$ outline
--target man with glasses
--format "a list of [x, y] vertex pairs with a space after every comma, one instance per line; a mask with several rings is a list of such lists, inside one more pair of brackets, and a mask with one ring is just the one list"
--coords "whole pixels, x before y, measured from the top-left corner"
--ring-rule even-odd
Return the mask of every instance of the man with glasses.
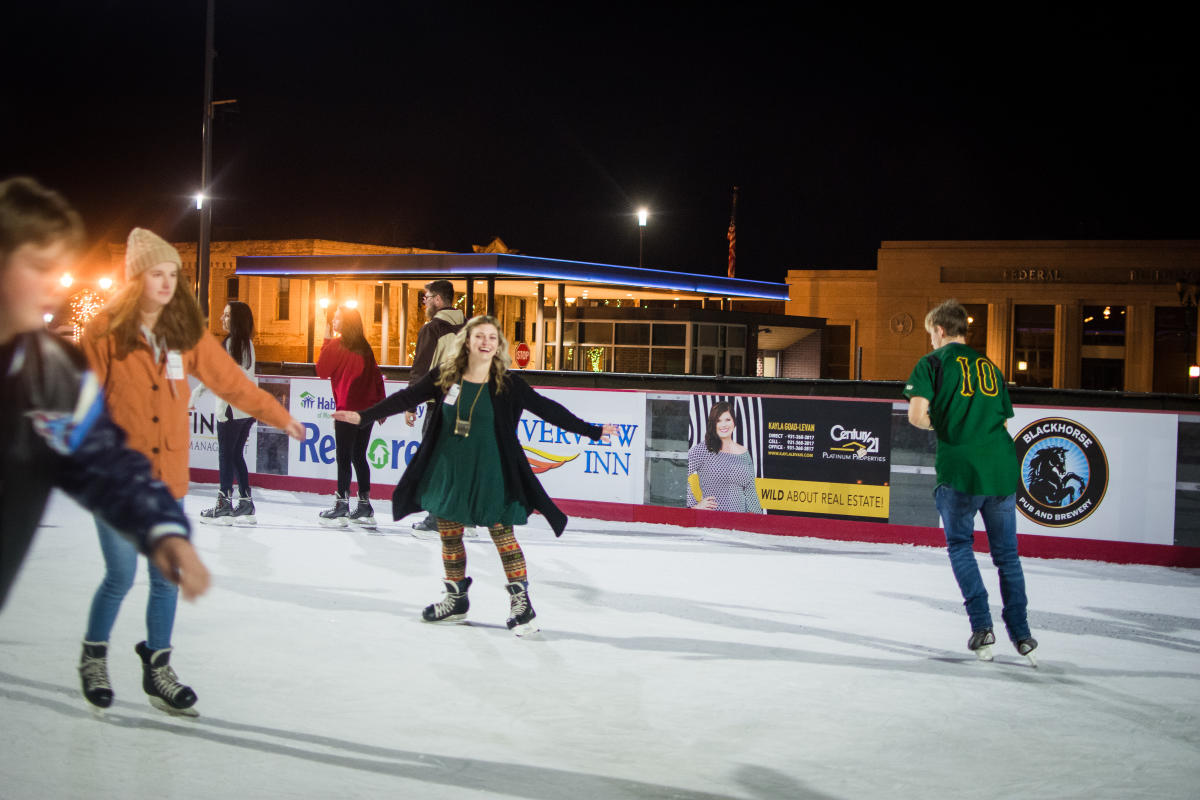
[[[427, 322], [423, 325], [418, 334], [415, 352], [409, 380], [411, 385], [422, 378], [437, 364], [448, 349], [450, 343], [466, 321], [464, 313], [454, 307], [454, 291], [452, 283], [447, 280], [436, 280], [426, 284], [423, 300]], [[424, 519], [413, 524], [414, 530], [438, 534], [437, 519], [429, 513]], [[427, 434], [432, 402], [425, 407], [422, 437]], [[405, 412], [405, 420], [410, 427], [414, 426], [417, 416], [415, 412]]]

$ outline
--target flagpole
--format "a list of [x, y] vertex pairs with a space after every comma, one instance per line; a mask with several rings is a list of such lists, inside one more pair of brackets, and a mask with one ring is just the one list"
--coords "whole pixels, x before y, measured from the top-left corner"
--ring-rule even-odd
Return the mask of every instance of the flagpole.
[[728, 250], [728, 261], [727, 274], [729, 278], [736, 278], [736, 216], [739, 187], [733, 186], [731, 217], [727, 233], [727, 237], [729, 245]]

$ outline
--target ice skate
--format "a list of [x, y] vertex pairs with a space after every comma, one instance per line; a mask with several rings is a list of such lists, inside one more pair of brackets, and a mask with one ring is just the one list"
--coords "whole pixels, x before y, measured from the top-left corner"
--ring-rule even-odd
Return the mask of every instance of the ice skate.
[[995, 638], [992, 628], [978, 630], [973, 632], [967, 644], [968, 649], [975, 652], [977, 659], [981, 661], [992, 661], [994, 657], [992, 651], [992, 647], [995, 643]]
[[230, 525], [233, 521], [234, 510], [231, 504], [229, 496], [219, 490], [217, 497], [217, 503], [213, 508], [201, 510], [200, 514], [201, 522], [205, 524], [218, 525]]
[[510, 615], [506, 622], [508, 628], [518, 637], [524, 637], [538, 633], [540, 629], [534, 620], [537, 615], [530, 602], [528, 594], [528, 583], [524, 581], [515, 581], [507, 584], [506, 588], [510, 596]]
[[80, 663], [78, 667], [82, 683], [82, 691], [88, 702], [97, 709], [104, 709], [110, 707], [113, 701], [113, 693], [108, 675], [106, 658], [108, 642], [95, 643], [84, 641]]
[[440, 538], [436, 517], [432, 514], [427, 514], [426, 517], [412, 524], [413, 537], [424, 540], [435, 540]]
[[233, 525], [243, 526], [254, 525], [258, 523], [255, 515], [255, 507], [251, 498], [247, 495], [240, 496], [237, 504], [233, 509], [231, 520]]
[[459, 581], [444, 580], [445, 592], [442, 600], [425, 608], [422, 613], [423, 620], [427, 622], [459, 621], [466, 618], [469, 607], [467, 592], [472, 582], [471, 577], [465, 577]]
[[368, 496], [359, 494], [355, 509], [348, 517], [350, 522], [366, 528], [376, 528], [377, 524], [373, 509]]
[[328, 527], [346, 527], [349, 516], [349, 510], [348, 499], [346, 495], [338, 492], [335, 496], [335, 503], [333, 507], [319, 513], [319, 523]]
[[1037, 640], [1030, 636], [1014, 642], [1017, 652], [1026, 658], [1035, 669], [1038, 665], [1034, 652], [1038, 646]]
[[143, 688], [152, 706], [172, 715], [196, 717], [198, 713], [192, 708], [199, 699], [191, 687], [181, 684], [174, 670], [168, 663], [173, 647], [152, 651], [143, 640], [134, 648], [143, 661]]

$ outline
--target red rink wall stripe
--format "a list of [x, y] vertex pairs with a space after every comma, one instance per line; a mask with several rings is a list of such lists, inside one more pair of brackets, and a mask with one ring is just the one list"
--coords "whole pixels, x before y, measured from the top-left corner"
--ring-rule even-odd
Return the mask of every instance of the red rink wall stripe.
[[[704, 527], [785, 536], [809, 537], [835, 540], [945, 547], [944, 535], [941, 528], [777, 515], [758, 515], [684, 508], [564, 499], [556, 499], [555, 503], [569, 516], [632, 523], [665, 524], [687, 527]], [[1026, 557], [1076, 559], [1121, 563], [1200, 568], [1200, 548], [1139, 543], [1019, 534], [1019, 552]], [[251, 477], [254, 486], [271, 489], [334, 494], [337, 481], [326, 479], [253, 473]], [[191, 481], [203, 483], [218, 483], [218, 471], [209, 469], [190, 468]], [[372, 499], [390, 499], [393, 487], [374, 485], [371, 492]], [[976, 535], [975, 550], [979, 552], [988, 552], [986, 537], [981, 530]]]

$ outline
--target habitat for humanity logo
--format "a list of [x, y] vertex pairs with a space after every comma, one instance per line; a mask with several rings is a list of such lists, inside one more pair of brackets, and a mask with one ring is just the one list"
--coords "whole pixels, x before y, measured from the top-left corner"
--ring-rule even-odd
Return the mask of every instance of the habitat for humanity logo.
[[834, 425], [830, 430], [830, 438], [836, 444], [830, 447], [828, 451], [822, 453], [822, 458], [863, 460], [872, 461], [885, 461], [884, 457], [880, 455], [880, 437], [868, 430], [847, 429], [840, 425]]
[[1105, 496], [1108, 482], [1108, 463], [1103, 447], [1092, 432], [1075, 421], [1063, 418], [1043, 418], [1030, 423], [1015, 436], [1017, 456], [1021, 466], [1021, 480], [1017, 494], [1017, 506], [1025, 517], [1042, 525], [1054, 527], [1064, 527], [1078, 523], [1095, 511]]
[[303, 391], [299, 396], [300, 404], [303, 409], [311, 409], [315, 408], [324, 411], [331, 411], [335, 410], [335, 404], [334, 399], [317, 396], [307, 391]]

